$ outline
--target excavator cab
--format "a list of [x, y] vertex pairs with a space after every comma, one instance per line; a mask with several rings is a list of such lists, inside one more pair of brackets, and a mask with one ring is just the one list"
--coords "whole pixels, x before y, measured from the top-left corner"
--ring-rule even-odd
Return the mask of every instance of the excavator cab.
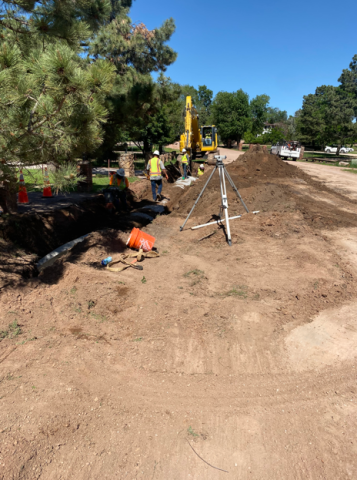
[[192, 154], [192, 158], [196, 158], [196, 154], [203, 154], [207, 152], [216, 152], [218, 144], [217, 129], [215, 126], [202, 126], [200, 129], [199, 122], [199, 117], [196, 109], [192, 103], [191, 95], [186, 97], [185, 116], [185, 127], [184, 132], [180, 137], [180, 149], [181, 153], [185, 149]]
[[202, 145], [201, 150], [204, 151], [214, 151], [217, 147], [217, 130], [215, 126], [203, 126], [201, 129], [201, 143]]
[[203, 127], [202, 130], [202, 141], [204, 146], [208, 146], [210, 147], [212, 146], [213, 132], [213, 127]]

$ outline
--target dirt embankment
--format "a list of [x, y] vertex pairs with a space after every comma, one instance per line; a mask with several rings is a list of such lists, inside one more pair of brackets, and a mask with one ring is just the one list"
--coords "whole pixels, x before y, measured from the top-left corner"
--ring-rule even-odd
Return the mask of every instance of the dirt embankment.
[[[250, 210], [261, 210], [258, 215], [249, 214], [231, 223], [233, 246], [227, 246], [223, 228], [216, 225], [198, 231], [188, 228], [218, 212], [220, 200], [217, 176], [211, 183], [184, 232], [179, 228], [210, 173], [185, 191], [164, 182], [164, 194], [170, 197], [171, 215], [158, 216], [145, 230], [155, 237], [160, 257], [143, 261], [143, 271], [130, 269], [118, 274], [99, 267], [99, 260], [109, 255], [114, 257], [126, 249], [126, 234], [115, 229], [93, 233], [53, 267], [24, 283], [0, 290], [0, 469], [0, 478], [31, 480], [56, 479], [92, 480], [137, 478], [159, 480], [193, 478], [208, 480], [347, 479], [356, 477], [357, 394], [356, 390], [357, 264], [354, 260], [357, 249], [357, 204], [315, 183], [311, 178], [275, 157], [255, 152], [246, 154], [227, 168]], [[229, 195], [230, 212], [244, 212], [233, 191]], [[143, 181], [138, 187], [141, 200], [150, 199], [150, 183]]]
[[[150, 220], [138, 217], [132, 218], [121, 213], [113, 214], [108, 211], [103, 195], [95, 195], [92, 200], [87, 200], [79, 204], [73, 204], [68, 207], [55, 209], [48, 212], [39, 214], [35, 212], [0, 217], [0, 287], [19, 281], [21, 277], [28, 278], [38, 274], [35, 264], [38, 259], [60, 246], [83, 235], [102, 229], [112, 229], [129, 232], [133, 227], [141, 227], [147, 224]], [[148, 206], [154, 203], [146, 199], [146, 182], [137, 182], [131, 186], [131, 191], [128, 200], [131, 207], [131, 212], [139, 211], [144, 206]]]
[[[357, 201], [349, 200], [315, 180], [294, 165], [288, 164], [274, 155], [248, 151], [226, 167], [228, 172], [239, 191], [250, 211], [281, 213], [295, 211], [299, 211], [312, 226], [322, 228], [350, 227], [357, 226], [355, 213], [340, 209], [332, 199], [328, 204], [320, 197], [306, 195], [307, 191], [319, 193], [326, 198], [331, 196], [339, 198], [343, 201], [355, 205]], [[188, 214], [201, 191], [213, 167], [208, 167], [204, 176], [190, 187], [183, 191], [171, 185], [167, 185], [166, 192], [170, 198], [169, 208], [175, 216], [184, 216]], [[218, 173], [216, 172], [209, 185], [196, 207], [191, 218], [196, 219], [200, 217], [209, 219], [218, 214], [221, 201], [221, 197]], [[236, 214], [245, 213], [244, 209], [230, 185], [226, 182], [230, 212]]]

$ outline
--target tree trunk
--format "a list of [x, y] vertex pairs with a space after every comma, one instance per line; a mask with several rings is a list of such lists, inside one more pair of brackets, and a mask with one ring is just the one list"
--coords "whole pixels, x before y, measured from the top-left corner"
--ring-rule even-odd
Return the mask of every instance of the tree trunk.
[[0, 187], [0, 206], [2, 209], [4, 213], [13, 213], [11, 214], [17, 213], [17, 199], [16, 192], [10, 190], [5, 187]]
[[341, 146], [339, 145], [337, 148], [336, 156], [337, 155], [341, 154], [340, 153]]
[[151, 149], [149, 143], [146, 139], [144, 139], [143, 144], [143, 151], [145, 162], [145, 172], [146, 170], [146, 169], [148, 162], [151, 158]]

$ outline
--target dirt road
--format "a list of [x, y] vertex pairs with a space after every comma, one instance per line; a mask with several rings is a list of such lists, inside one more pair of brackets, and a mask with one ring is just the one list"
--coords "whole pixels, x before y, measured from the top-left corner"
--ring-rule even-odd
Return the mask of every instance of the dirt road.
[[[357, 205], [348, 197], [321, 186], [302, 171], [273, 157], [247, 155], [227, 166], [250, 210], [261, 210], [258, 215], [249, 214], [232, 223], [233, 247], [228, 247], [221, 227], [190, 231], [190, 226], [207, 221], [219, 206], [218, 182], [213, 183], [183, 233], [178, 230], [203, 182], [182, 191], [166, 184], [163, 191], [171, 197], [171, 214], [157, 218], [145, 231], [155, 236], [160, 258], [144, 260], [143, 271], [110, 272], [99, 267], [99, 259], [125, 251], [128, 232], [109, 231], [92, 234], [85, 243], [76, 247], [57, 266], [0, 294], [0, 329], [3, 339], [0, 343], [0, 479], [81, 480], [118, 479], [183, 480], [236, 480], [357, 479], [357, 398], [356, 375], [357, 335]], [[229, 197], [231, 212], [244, 212], [232, 193]], [[150, 187], [143, 183], [143, 196]]]
[[300, 168], [317, 180], [321, 181], [325, 185], [333, 190], [342, 194], [353, 200], [357, 200], [357, 175], [350, 173], [339, 167], [324, 165], [313, 164], [305, 162], [287, 162]]

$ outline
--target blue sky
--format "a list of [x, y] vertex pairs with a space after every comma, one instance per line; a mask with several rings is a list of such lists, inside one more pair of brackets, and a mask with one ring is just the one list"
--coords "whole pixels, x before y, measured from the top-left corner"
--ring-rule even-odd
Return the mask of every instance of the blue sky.
[[173, 17], [176, 23], [176, 31], [169, 44], [178, 54], [178, 60], [166, 71], [172, 80], [182, 84], [205, 85], [216, 93], [220, 91], [234, 91], [241, 88], [252, 98], [258, 94], [268, 94], [271, 98], [270, 105], [292, 114], [301, 107], [303, 96], [314, 92], [316, 87], [322, 85], [337, 85], [342, 69], [347, 68], [357, 50], [356, 27], [357, 1], [353, 0], [309, 0], [292, 1], [272, 0], [261, 0], [241, 2], [233, 0], [135, 0], [129, 16], [134, 23], [143, 22], [150, 29], [160, 26], [165, 19]]

